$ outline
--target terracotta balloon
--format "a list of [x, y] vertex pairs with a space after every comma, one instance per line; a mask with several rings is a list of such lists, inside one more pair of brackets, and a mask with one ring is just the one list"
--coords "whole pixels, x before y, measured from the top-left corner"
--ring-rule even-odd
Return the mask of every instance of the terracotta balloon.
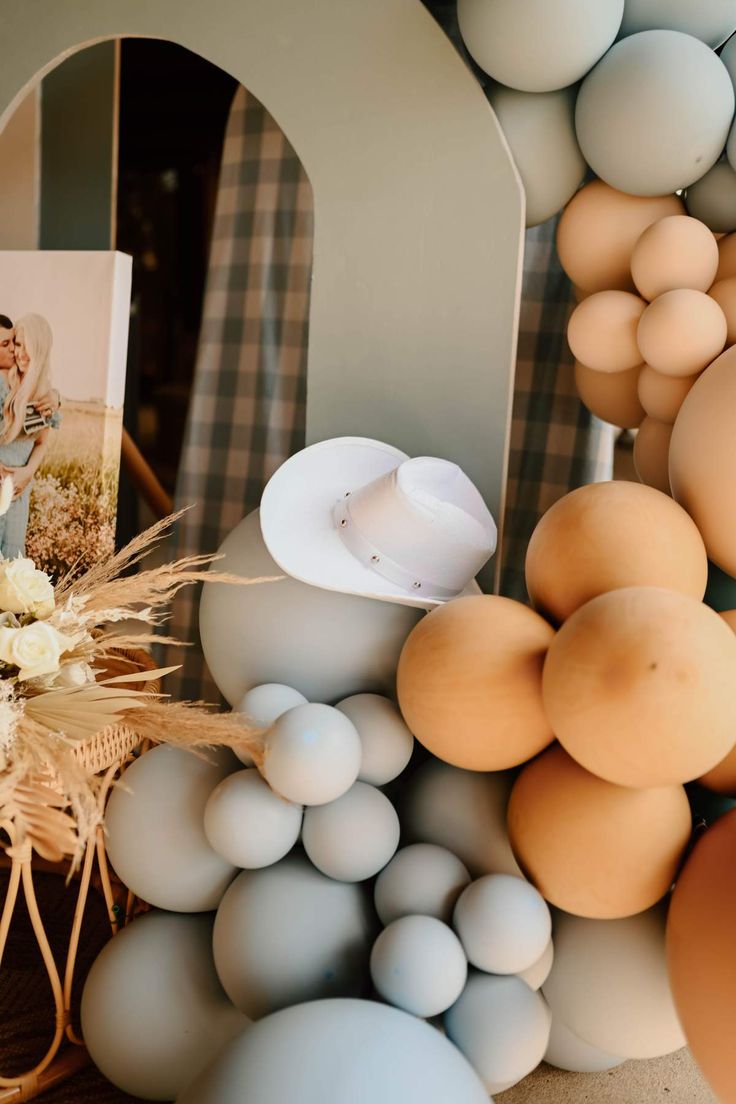
[[707, 292], [715, 278], [719, 259], [718, 247], [712, 233], [704, 223], [690, 216], [677, 215], [663, 218], [646, 229], [636, 243], [631, 256], [631, 274], [637, 289], [644, 298], [651, 301], [668, 290], [687, 288]]
[[719, 281], [732, 276], [736, 276], [736, 233], [732, 233], [724, 236], [718, 240], [719, 262], [715, 280]]
[[697, 381], [684, 401], [672, 433], [669, 460], [669, 474], [673, 494], [693, 518], [701, 533], [710, 559], [730, 576], [736, 575], [736, 438], [734, 414], [736, 407], [736, 346], [722, 354]]
[[479, 771], [497, 771], [524, 762], [549, 744], [554, 737], [541, 705], [541, 673], [545, 655], [555, 632], [541, 616], [520, 603], [503, 597], [485, 595], [459, 598], [429, 613], [410, 634], [400, 656], [397, 680], [399, 704], [410, 731], [436, 757], [453, 765]]
[[669, 478], [669, 450], [673, 426], [647, 416], [639, 426], [634, 444], [633, 458], [635, 470], [642, 483], [667, 495], [671, 494]]
[[640, 366], [620, 372], [602, 372], [591, 369], [577, 361], [575, 365], [575, 381], [578, 392], [583, 403], [594, 415], [611, 424], [623, 428], [636, 428], [645, 416], [645, 411], [638, 396], [638, 385]]
[[684, 788], [676, 786], [639, 790], [602, 781], [582, 768], [557, 744], [522, 769], [513, 789], [508, 810], [509, 834], [516, 856], [530, 880], [550, 903], [572, 914], [589, 918], [614, 919], [636, 914], [650, 907], [668, 891], [691, 833], [690, 811]]
[[651, 488], [629, 481], [611, 481], [590, 484], [572, 491], [559, 500], [542, 516], [529, 541], [525, 565], [526, 583], [533, 605], [547, 618], [559, 624], [592, 597], [623, 586], [662, 586], [702, 599], [707, 582], [708, 566], [704, 544], [692, 519], [672, 499]]
[[554, 731], [564, 748], [586, 769], [607, 780], [628, 787], [656, 787], [691, 781], [713, 768], [731, 751], [736, 740], [736, 697], [733, 686], [736, 669], [736, 637], [717, 613], [692, 597], [657, 587], [628, 587], [598, 596], [576, 611], [559, 630], [548, 651], [543, 678], [544, 705]]
[[684, 288], [664, 292], [654, 300], [641, 315], [637, 331], [637, 338], [642, 360], [663, 373], [676, 376], [688, 376], [702, 370], [721, 353], [726, 342], [727, 332], [726, 317], [717, 302], [702, 291]]
[[567, 333], [568, 342], [575, 358], [593, 370], [605, 372], [617, 372], [634, 368], [643, 361], [637, 342], [637, 332], [640, 320], [646, 307], [645, 301], [636, 295], [622, 291], [602, 291], [591, 295], [578, 304], [570, 318]]
[[722, 1104], [734, 1104], [736, 1100], [736, 1049], [733, 1044], [736, 1021], [736, 954], [734, 950], [734, 929], [736, 925], [736, 880], [732, 875], [736, 862], [736, 810], [720, 819], [702, 836], [688, 860], [678, 880], [670, 907], [667, 929], [667, 950], [670, 982], [679, 1018], [694, 1058]]
[[708, 293], [720, 306], [726, 318], [727, 326], [727, 337], [726, 342], [728, 346], [736, 344], [736, 276], [730, 276], [713, 284]]
[[661, 423], [673, 425], [683, 401], [697, 378], [696, 375], [685, 377], [673, 377], [657, 371], [645, 364], [637, 377], [638, 398], [645, 413], [652, 418]]
[[628, 195], [617, 190], [600, 180], [594, 180], [579, 190], [565, 209], [560, 220], [557, 233], [557, 248], [562, 267], [570, 278], [580, 289], [590, 292], [612, 289], [635, 291], [630, 269], [631, 255], [637, 240], [646, 228], [664, 216], [685, 214], [684, 204], [677, 196], [643, 197]]

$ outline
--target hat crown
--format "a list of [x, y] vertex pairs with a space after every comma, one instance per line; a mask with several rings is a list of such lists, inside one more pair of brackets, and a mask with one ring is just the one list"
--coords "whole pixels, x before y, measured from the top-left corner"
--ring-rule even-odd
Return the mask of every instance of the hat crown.
[[352, 491], [339, 513], [338, 525], [345, 544], [359, 559], [370, 564], [374, 570], [398, 582], [397, 568], [406, 578], [403, 584], [431, 593], [436, 591], [445, 596], [461, 592], [494, 552], [496, 543], [496, 526], [479, 493], [465, 473], [454, 463], [434, 457], [419, 457], [407, 460], [393, 470]]

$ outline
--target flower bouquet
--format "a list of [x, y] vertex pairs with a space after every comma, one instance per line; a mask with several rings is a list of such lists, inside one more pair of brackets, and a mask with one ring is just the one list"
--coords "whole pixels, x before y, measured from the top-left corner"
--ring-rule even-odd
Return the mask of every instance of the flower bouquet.
[[[195, 750], [225, 744], [248, 752], [257, 764], [262, 762], [262, 733], [239, 714], [217, 712], [202, 703], [168, 701], [160, 691], [160, 679], [176, 668], [157, 669], [145, 646], [154, 643], [179, 643], [159, 634], [173, 596], [185, 585], [205, 580], [244, 585], [273, 580], [242, 578], [210, 570], [217, 555], [192, 556], [148, 570], [129, 573], [166, 534], [178, 513], [146, 530], [121, 551], [82, 573], [72, 570], [55, 583], [28, 558], [0, 561], [0, 856], [9, 870], [0, 916], [0, 964], [21, 888], [49, 981], [54, 1005], [54, 1035], [39, 1062], [23, 1073], [0, 1077], [0, 1097], [10, 1093], [28, 1099], [89, 1061], [73, 1021], [72, 998], [76, 960], [90, 885], [96, 883], [106, 901], [112, 934], [136, 911], [133, 895], [122, 885], [114, 886], [105, 855], [103, 819], [108, 792], [127, 761], [154, 743], [166, 742]], [[47, 864], [78, 880], [74, 916], [62, 973], [55, 962], [34, 887], [34, 871]], [[6, 479], [0, 487], [0, 515], [13, 497]]]
[[45, 859], [56, 862], [68, 857], [74, 871], [101, 819], [99, 762], [89, 762], [89, 742], [116, 736], [129, 752], [145, 741], [166, 742], [193, 748], [220, 745], [240, 746], [258, 760], [262, 734], [239, 715], [215, 712], [201, 703], [171, 702], [158, 692], [157, 681], [175, 668], [136, 670], [133, 662], [124, 674], [109, 675], [110, 662], [151, 643], [178, 643], [153, 631], [166, 620], [169, 603], [181, 587], [205, 579], [242, 585], [257, 582], [207, 570], [217, 556], [195, 556], [126, 575], [165, 535], [178, 514], [152, 526], [120, 552], [80, 575], [70, 572], [55, 584], [27, 558], [0, 561], [0, 827], [5, 835], [5, 849], [10, 855], [29, 846]]

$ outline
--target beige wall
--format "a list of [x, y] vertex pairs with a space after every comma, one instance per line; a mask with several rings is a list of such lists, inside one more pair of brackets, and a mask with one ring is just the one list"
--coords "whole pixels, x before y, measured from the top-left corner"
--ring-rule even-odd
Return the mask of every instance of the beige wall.
[[25, 97], [0, 133], [0, 250], [36, 249], [38, 245], [38, 223], [40, 90], [34, 89]]

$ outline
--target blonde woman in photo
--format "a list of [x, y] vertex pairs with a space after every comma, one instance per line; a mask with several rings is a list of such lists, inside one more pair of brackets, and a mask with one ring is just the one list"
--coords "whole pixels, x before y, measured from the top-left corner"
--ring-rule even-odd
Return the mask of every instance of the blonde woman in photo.
[[[37, 314], [26, 314], [11, 325], [13, 341], [13, 356], [0, 357], [0, 476], [11, 475], [14, 485], [14, 498], [8, 512], [0, 518], [0, 555], [5, 559], [24, 554], [32, 482], [47, 450], [52, 430], [58, 428], [60, 422], [58, 393], [50, 391], [50, 356], [52, 344], [52, 331], [46, 319]], [[0, 315], [0, 338], [5, 336], [7, 318]], [[29, 407], [39, 415], [36, 425], [28, 421]]]

